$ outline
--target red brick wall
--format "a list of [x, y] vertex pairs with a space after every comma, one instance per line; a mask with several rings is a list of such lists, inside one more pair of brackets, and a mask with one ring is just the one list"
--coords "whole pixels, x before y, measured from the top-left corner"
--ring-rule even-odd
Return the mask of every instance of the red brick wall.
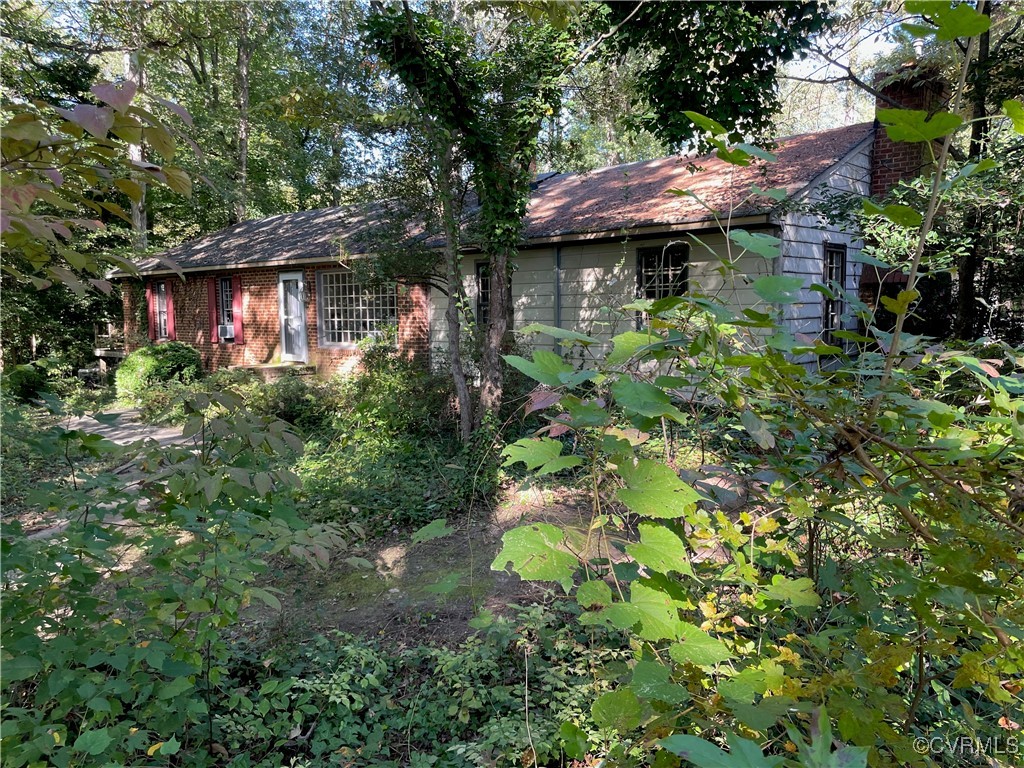
[[429, 313], [430, 309], [429, 286], [417, 284], [409, 286], [400, 286], [398, 290], [398, 299], [397, 304], [399, 320], [398, 325], [398, 342], [401, 353], [406, 359], [419, 361], [425, 365], [429, 364], [430, 350], [429, 346], [430, 338]]
[[[354, 348], [320, 347], [318, 343], [316, 271], [337, 268], [336, 263], [302, 268], [263, 268], [187, 274], [184, 281], [176, 275], [165, 278], [173, 294], [176, 340], [192, 345], [198, 349], [206, 367], [211, 370], [229, 366], [269, 364], [281, 361], [278, 302], [278, 277], [281, 272], [304, 272], [307, 334], [310, 364], [315, 365], [319, 373], [349, 372], [358, 366], [359, 356]], [[208, 277], [238, 275], [241, 279], [244, 343], [210, 343]], [[409, 357], [429, 363], [429, 289], [423, 286], [414, 286], [408, 289], [399, 288], [399, 349]], [[123, 295], [127, 352], [148, 342], [145, 320], [144, 295], [136, 283], [125, 281]], [[137, 320], [140, 316], [144, 319], [141, 328]]]
[[[872, 151], [872, 181], [871, 192], [873, 197], [882, 197], [900, 181], [916, 177], [927, 171], [931, 162], [925, 143], [892, 142], [882, 127], [876, 133]], [[931, 113], [943, 109], [948, 98], [948, 86], [939, 76], [931, 72], [921, 72], [915, 77], [885, 86], [880, 91], [898, 104], [900, 108], [922, 110]], [[893, 108], [894, 105], [878, 99], [877, 108]]]

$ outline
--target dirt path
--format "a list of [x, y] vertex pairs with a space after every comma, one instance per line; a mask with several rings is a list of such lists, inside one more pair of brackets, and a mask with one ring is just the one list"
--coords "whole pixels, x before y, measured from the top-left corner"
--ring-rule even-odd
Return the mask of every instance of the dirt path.
[[[278, 641], [297, 640], [333, 630], [381, 638], [397, 646], [424, 643], [457, 643], [475, 630], [468, 622], [478, 616], [512, 614], [515, 606], [550, 602], [564, 596], [558, 586], [523, 581], [515, 574], [490, 569], [501, 544], [501, 537], [507, 530], [532, 521], [571, 525], [579, 523], [584, 512], [573, 498], [565, 493], [510, 490], [495, 509], [477, 509], [470, 518], [449, 523], [456, 529], [446, 537], [412, 545], [410, 532], [399, 533], [334, 555], [329, 568], [319, 571], [289, 558], [276, 560], [261, 585], [279, 590], [281, 612], [253, 604], [244, 617], [246, 635]], [[365, 561], [362, 566], [352, 560], [353, 556]]]

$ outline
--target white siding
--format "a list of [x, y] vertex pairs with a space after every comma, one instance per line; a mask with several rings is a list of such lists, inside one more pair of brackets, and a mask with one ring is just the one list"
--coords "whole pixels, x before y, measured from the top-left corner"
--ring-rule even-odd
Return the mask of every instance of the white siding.
[[[856, 295], [862, 265], [854, 260], [864, 246], [859, 233], [846, 231], [816, 215], [793, 212], [785, 215], [782, 220], [782, 269], [784, 274], [802, 277], [805, 281], [805, 288], [801, 293], [801, 302], [785, 306], [784, 316], [790, 331], [818, 336], [823, 330], [823, 294], [810, 290], [811, 284], [823, 284], [824, 260], [824, 243], [846, 244], [847, 250], [846, 291]], [[827, 199], [829, 191], [850, 192], [865, 196], [870, 195], [870, 139], [802, 197], [801, 203], [817, 203]], [[855, 320], [848, 317], [843, 327], [856, 328]]]
[[[767, 308], [750, 288], [750, 282], [757, 277], [774, 273], [774, 263], [754, 254], [742, 255], [720, 234], [702, 236], [699, 241], [683, 234], [672, 238], [625, 240], [620, 242], [563, 246], [561, 250], [561, 327], [585, 333], [607, 342], [615, 335], [635, 327], [635, 315], [621, 312], [621, 307], [635, 300], [637, 281], [637, 248], [663, 247], [676, 241], [689, 244], [689, 284], [691, 289], [716, 296], [737, 313], [747, 307]], [[523, 251], [516, 260], [517, 269], [511, 278], [516, 329], [533, 322], [556, 326], [555, 293], [556, 249], [550, 248]], [[437, 291], [431, 291], [431, 346], [440, 350], [447, 346], [447, 330], [444, 316], [448, 298]], [[471, 307], [475, 308], [476, 294], [475, 267], [477, 258], [467, 257], [463, 263], [464, 282]], [[734, 263], [731, 268], [723, 268], [723, 262]]]

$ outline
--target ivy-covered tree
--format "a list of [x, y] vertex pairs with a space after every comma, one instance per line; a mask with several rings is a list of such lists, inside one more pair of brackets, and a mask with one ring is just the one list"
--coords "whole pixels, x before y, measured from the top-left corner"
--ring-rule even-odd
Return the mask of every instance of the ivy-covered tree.
[[505, 5], [500, 12], [463, 17], [456, 23], [446, 23], [405, 3], [386, 5], [375, 3], [367, 24], [368, 38], [404, 85], [421, 100], [425, 114], [442, 129], [457, 135], [470, 166], [473, 184], [480, 204], [472, 232], [489, 261], [491, 285], [491, 308], [482, 357], [482, 377], [479, 404], [474, 422], [478, 426], [501, 405], [504, 386], [502, 351], [506, 349], [511, 328], [510, 270], [519, 245], [542, 120], [558, 108], [561, 96], [561, 79], [575, 52], [569, 33], [548, 22], [526, 23], [520, 8]]

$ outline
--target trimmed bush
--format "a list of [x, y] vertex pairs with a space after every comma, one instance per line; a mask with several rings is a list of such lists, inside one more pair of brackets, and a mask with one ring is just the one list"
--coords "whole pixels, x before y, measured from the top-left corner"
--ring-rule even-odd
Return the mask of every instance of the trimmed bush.
[[145, 346], [129, 354], [116, 370], [115, 380], [118, 396], [124, 398], [138, 398], [148, 386], [157, 383], [164, 383], [172, 381], [191, 382], [201, 377], [202, 373], [201, 359], [197, 350], [181, 342], [169, 342], [160, 344]]

